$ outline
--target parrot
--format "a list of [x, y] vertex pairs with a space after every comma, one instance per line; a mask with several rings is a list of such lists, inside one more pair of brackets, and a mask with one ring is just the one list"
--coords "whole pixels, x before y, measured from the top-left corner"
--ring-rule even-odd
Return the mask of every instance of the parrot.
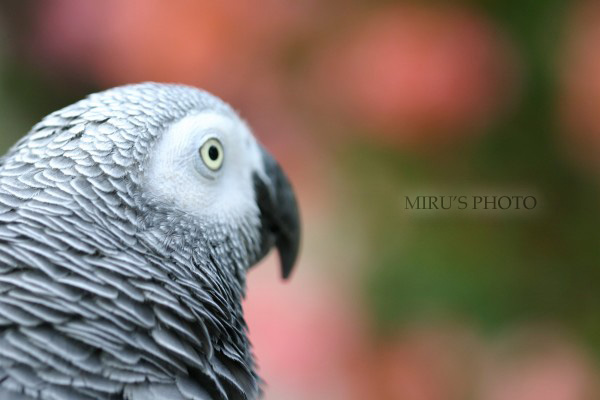
[[117, 87], [93, 94], [42, 119], [0, 159], [0, 400], [49, 399], [205, 400], [256, 399], [264, 395], [264, 382], [259, 376], [242, 308], [248, 270], [276, 248], [283, 278], [288, 278], [297, 260], [300, 246], [300, 218], [295, 192], [280, 165], [253, 134], [249, 126], [229, 104], [206, 91], [186, 85], [148, 82]]

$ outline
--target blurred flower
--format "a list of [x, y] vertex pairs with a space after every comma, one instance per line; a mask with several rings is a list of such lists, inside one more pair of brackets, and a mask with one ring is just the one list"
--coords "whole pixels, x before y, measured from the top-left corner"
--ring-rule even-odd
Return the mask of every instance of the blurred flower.
[[368, 362], [358, 371], [357, 376], [353, 381], [356, 399], [401, 400], [458, 400], [468, 398], [474, 381], [478, 380], [478, 365], [481, 347], [476, 336], [464, 329], [440, 326], [428, 326], [409, 330], [390, 341], [381, 343], [380, 347], [367, 356]]
[[339, 37], [322, 50], [316, 69], [316, 85], [310, 89], [327, 102], [332, 102], [352, 120], [359, 122], [366, 128], [379, 132], [389, 141], [402, 144], [407, 142], [439, 140], [446, 136], [460, 136], [467, 135], [484, 127], [503, 110], [515, 93], [517, 65], [514, 50], [507, 40], [485, 17], [467, 10], [448, 7], [415, 5], [399, 5], [379, 10], [351, 27], [350, 31]]
[[69, 73], [79, 72], [87, 73], [101, 84], [109, 86], [148, 80], [185, 83], [199, 86], [218, 93], [223, 96], [244, 88], [246, 82], [251, 81], [255, 74], [275, 59], [281, 45], [308, 24], [316, 3], [312, 1], [295, 4], [264, 0], [257, 4], [227, 0], [216, 2], [209, 1], [175, 0], [167, 2], [156, 0], [134, 0], [128, 1], [108, 0], [100, 2], [80, 2], [69, 0], [52, 0], [40, 5], [37, 10], [38, 20], [32, 40], [34, 56]]
[[101, 43], [105, 35], [105, 27], [109, 22], [110, 1], [102, 2], [81, 2], [65, 0], [51, 0], [40, 4], [33, 9], [35, 13], [32, 31], [27, 33], [31, 36], [23, 38], [31, 64], [41, 73], [55, 79], [62, 77], [76, 78], [90, 80], [95, 80], [92, 69], [94, 63], [101, 53]]
[[497, 356], [493, 361], [491, 368], [487, 372], [488, 376], [484, 382], [481, 396], [482, 400], [585, 400], [598, 398], [599, 393], [597, 384], [599, 377], [598, 373], [594, 370], [590, 361], [584, 354], [571, 343], [563, 338], [555, 337], [545, 332], [534, 332], [517, 338], [511, 342]]
[[250, 272], [248, 280], [249, 293], [244, 306], [251, 338], [258, 361], [260, 373], [267, 383], [266, 399], [348, 399], [344, 372], [346, 363], [358, 346], [362, 331], [360, 323], [356, 321], [357, 309], [353, 301], [343, 296], [335, 286], [329, 283], [303, 260], [302, 270], [297, 270], [292, 280], [284, 284], [277, 278], [275, 260], [272, 256], [267, 262], [268, 266], [263, 265]]
[[424, 327], [409, 328], [386, 341], [380, 341], [375, 349], [361, 348], [366, 351], [361, 362], [355, 364], [350, 383], [354, 399], [403, 400], [460, 400], [470, 398], [486, 400], [585, 400], [599, 398], [599, 376], [590, 359], [570, 341], [560, 337], [551, 328], [523, 335], [518, 332], [501, 338], [500, 346], [488, 345], [476, 334], [467, 329], [438, 324]]
[[596, 2], [589, 1], [578, 3], [571, 16], [566, 30], [567, 34], [564, 51], [560, 55], [562, 71], [562, 95], [560, 104], [568, 147], [581, 161], [600, 167], [597, 155], [600, 150], [600, 82], [600, 48], [600, 5]]

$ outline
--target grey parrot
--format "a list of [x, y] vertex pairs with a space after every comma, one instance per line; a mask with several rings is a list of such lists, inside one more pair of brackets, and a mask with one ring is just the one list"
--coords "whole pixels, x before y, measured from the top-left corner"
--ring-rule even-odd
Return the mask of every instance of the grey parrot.
[[181, 85], [146, 83], [115, 88], [92, 95], [44, 118], [0, 160], [0, 399], [144, 399], [256, 399], [262, 395], [262, 382], [257, 373], [242, 309], [247, 270], [265, 256], [273, 246], [278, 249], [283, 277], [288, 277], [297, 258], [300, 235], [298, 208], [290, 183], [275, 160], [254, 137], [246, 123], [226, 103], [207, 92]]

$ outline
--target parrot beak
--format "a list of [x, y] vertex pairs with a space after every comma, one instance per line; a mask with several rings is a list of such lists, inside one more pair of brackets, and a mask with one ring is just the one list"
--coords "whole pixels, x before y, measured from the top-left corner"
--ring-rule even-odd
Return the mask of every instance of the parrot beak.
[[274, 245], [278, 249], [281, 267], [282, 277], [286, 280], [290, 275], [298, 255], [300, 240], [300, 221], [297, 203], [291, 184], [274, 158], [261, 146], [266, 175], [267, 182], [255, 174], [254, 183], [257, 200], [261, 216], [261, 259]]

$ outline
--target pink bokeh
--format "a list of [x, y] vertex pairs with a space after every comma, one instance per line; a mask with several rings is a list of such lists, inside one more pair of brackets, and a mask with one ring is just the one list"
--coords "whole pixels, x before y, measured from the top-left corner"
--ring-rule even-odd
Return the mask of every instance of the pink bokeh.
[[244, 308], [261, 375], [266, 381], [268, 389], [266, 399], [285, 398], [348, 399], [347, 364], [355, 358], [363, 341], [363, 322], [357, 319], [357, 305], [348, 294], [315, 273], [312, 266], [303, 265], [304, 270], [296, 272], [292, 280], [284, 283], [279, 280], [275, 257], [270, 257], [266, 263], [259, 268], [250, 272], [248, 280], [249, 293]]
[[315, 71], [315, 92], [324, 98], [324, 103], [336, 105], [346, 117], [386, 137], [388, 142], [400, 144], [418, 141], [441, 141], [478, 132], [501, 114], [515, 98], [519, 68], [515, 50], [505, 36], [484, 16], [460, 7], [437, 7], [417, 5], [397, 5], [371, 12], [342, 34], [335, 37], [320, 52]]
[[596, 171], [600, 170], [600, 165], [597, 155], [600, 150], [600, 114], [597, 109], [600, 102], [600, 35], [600, 7], [597, 2], [588, 2], [575, 3], [568, 22], [563, 48], [558, 65], [561, 72], [561, 93], [559, 107], [564, 133], [563, 142], [573, 157], [579, 162], [590, 166]]
[[513, 342], [494, 352], [487, 373], [487, 378], [483, 380], [481, 395], [482, 400], [588, 400], [597, 398], [600, 394], [598, 384], [600, 376], [589, 358], [569, 340], [552, 333], [557, 329], [545, 329], [519, 335], [516, 339], [512, 338]]

